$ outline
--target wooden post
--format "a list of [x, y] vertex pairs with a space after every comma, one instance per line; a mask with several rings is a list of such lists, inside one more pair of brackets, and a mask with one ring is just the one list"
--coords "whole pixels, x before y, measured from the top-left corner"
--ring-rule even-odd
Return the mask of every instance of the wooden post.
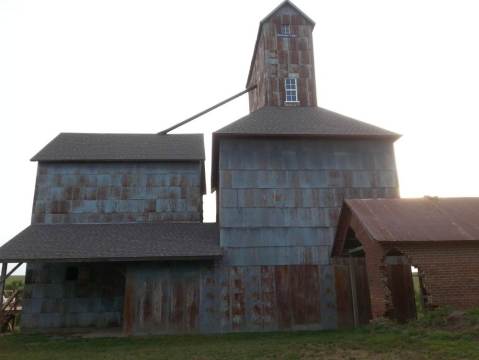
[[[8, 263], [4, 262], [3, 264], [2, 262], [2, 268], [0, 278], [0, 305], [4, 305], [3, 304], [3, 298], [5, 287], [5, 282], [6, 278], [7, 268]], [[1, 306], [0, 307], [1, 310]]]
[[[5, 287], [6, 275], [7, 271], [7, 267], [8, 263], [4, 262], [2, 264], [2, 268], [0, 278], [0, 325], [1, 327], [3, 316], [3, 299]], [[0, 330], [1, 332], [1, 328]]]
[[348, 257], [349, 271], [350, 277], [351, 291], [352, 301], [353, 311], [353, 315], [354, 327], [358, 327], [359, 323], [358, 307], [357, 294], [356, 280], [355, 271], [355, 266], [353, 266], [353, 264], [354, 258], [350, 256]]

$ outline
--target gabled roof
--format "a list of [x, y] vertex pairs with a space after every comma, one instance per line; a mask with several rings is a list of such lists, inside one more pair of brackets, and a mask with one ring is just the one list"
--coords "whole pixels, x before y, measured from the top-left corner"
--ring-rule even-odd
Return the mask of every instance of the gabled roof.
[[182, 223], [136, 224], [76, 224], [54, 225], [32, 225], [28, 227], [0, 248], [0, 261], [11, 262], [52, 261], [135, 261], [212, 258], [223, 255], [220, 247], [218, 229], [216, 223]]
[[277, 12], [282, 8], [286, 6], [290, 6], [302, 16], [310, 23], [314, 26], [315, 22], [307, 15], [305, 13], [289, 0], [286, 0], [282, 2], [266, 16], [261, 20], [260, 25], [261, 25], [266, 22]]
[[259, 26], [256, 40], [252, 58], [249, 71], [246, 87], [248, 87], [252, 73], [254, 62], [255, 57], [258, 47], [259, 42], [261, 37], [261, 33], [263, 24], [267, 22], [271, 17], [283, 7], [288, 6], [292, 8], [296, 11], [308, 21], [314, 28], [315, 22], [295, 5], [289, 0], [284, 0], [286, 1], [281, 2], [278, 6], [265, 17], [260, 21], [260, 26]]
[[217, 189], [218, 175], [218, 166], [219, 138], [224, 137], [309, 137], [355, 139], [373, 139], [389, 141], [396, 141], [401, 135], [339, 114], [319, 107], [264, 107], [220, 129], [213, 133], [212, 156], [212, 190]]
[[[344, 202], [339, 221], [340, 227], [349, 226], [353, 216], [367, 233], [370, 239], [384, 244], [427, 242], [436, 243], [440, 242], [473, 241], [479, 241], [479, 198], [428, 198], [406, 199], [349, 199]], [[338, 227], [337, 234], [333, 248], [333, 255], [341, 255], [346, 232]]]
[[181, 134], [169, 135], [147, 134], [115, 134], [81, 133], [61, 133], [30, 160], [34, 161], [57, 162], [80, 161], [193, 161], [205, 159], [203, 134]]

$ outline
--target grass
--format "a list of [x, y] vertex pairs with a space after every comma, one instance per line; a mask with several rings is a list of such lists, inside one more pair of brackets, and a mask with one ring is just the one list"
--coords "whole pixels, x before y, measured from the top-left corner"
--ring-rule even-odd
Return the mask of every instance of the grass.
[[423, 317], [420, 321], [401, 326], [385, 321], [378, 321], [367, 327], [354, 330], [342, 331], [279, 333], [257, 333], [204, 336], [160, 336], [125, 338], [88, 338], [14, 334], [0, 337], [0, 359], [51, 360], [60, 359], [77, 360], [75, 359], [102, 360], [143, 359], [195, 360], [238, 359], [280, 359], [284, 360], [341, 359], [357, 360], [368, 359], [419, 359], [479, 359], [479, 330], [475, 321], [479, 319], [479, 310], [467, 314], [467, 326], [460, 331], [450, 330], [442, 324], [446, 316], [445, 312]]

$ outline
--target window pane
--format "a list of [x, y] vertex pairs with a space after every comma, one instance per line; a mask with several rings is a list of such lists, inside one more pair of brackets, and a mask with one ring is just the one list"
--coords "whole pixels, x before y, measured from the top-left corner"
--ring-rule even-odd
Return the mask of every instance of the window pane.
[[286, 35], [289, 34], [290, 34], [290, 25], [288, 24], [285, 24], [281, 25], [281, 33]]
[[297, 79], [295, 78], [286, 78], [285, 81], [285, 101], [288, 102], [296, 102], [298, 101], [297, 90]]

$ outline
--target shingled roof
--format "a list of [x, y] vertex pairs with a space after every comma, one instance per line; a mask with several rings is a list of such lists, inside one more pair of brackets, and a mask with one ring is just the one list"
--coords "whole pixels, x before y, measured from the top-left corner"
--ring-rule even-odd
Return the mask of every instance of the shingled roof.
[[219, 243], [219, 235], [217, 225], [213, 223], [174, 223], [144, 224], [80, 224], [32, 225], [28, 227], [0, 248], [0, 261], [11, 262], [52, 261], [109, 261], [189, 259], [202, 259], [220, 257], [222, 253]]
[[367, 123], [359, 121], [323, 108], [317, 107], [282, 107], [273, 106], [269, 107], [264, 107], [216, 131], [215, 134], [252, 135], [314, 135], [342, 137], [354, 136], [373, 137], [397, 139], [400, 135]]
[[212, 190], [216, 189], [217, 182], [219, 137], [293, 137], [297, 136], [304, 137], [343, 138], [355, 139], [360, 138], [393, 141], [397, 140], [401, 135], [381, 128], [319, 107], [282, 107], [273, 106], [262, 108], [220, 129], [213, 133], [212, 185]]
[[34, 161], [55, 162], [78, 161], [193, 161], [197, 160], [201, 161], [205, 159], [203, 134], [176, 134], [172, 135], [144, 134], [109, 134], [87, 133], [61, 133], [30, 160]]

